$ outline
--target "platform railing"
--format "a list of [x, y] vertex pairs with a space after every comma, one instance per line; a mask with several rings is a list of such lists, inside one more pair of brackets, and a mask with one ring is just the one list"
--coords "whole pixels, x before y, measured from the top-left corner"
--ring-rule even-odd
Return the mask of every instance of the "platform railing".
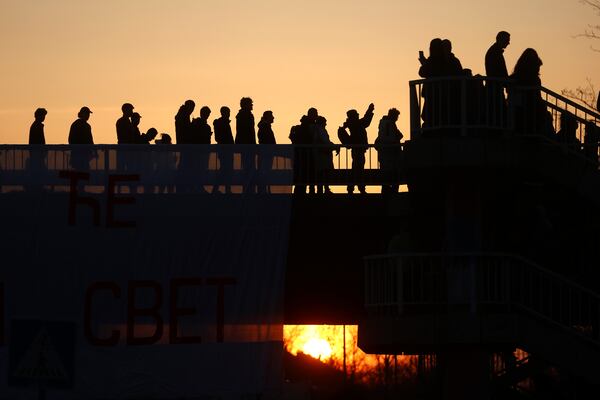
[[501, 135], [542, 136], [561, 146], [580, 153], [597, 163], [600, 137], [600, 114], [547, 88], [539, 86], [519, 86], [509, 79], [501, 79], [479, 76], [443, 77], [409, 81], [411, 139], [426, 137]]
[[459, 309], [474, 312], [485, 312], [489, 310], [521, 310], [600, 345], [600, 296], [576, 283], [520, 257], [506, 254], [482, 253], [441, 254], [395, 254], [365, 257], [365, 305], [369, 314], [395, 316], [413, 313], [443, 313]]
[[[20, 187], [41, 185], [54, 186], [65, 184], [59, 175], [60, 171], [76, 170], [89, 173], [89, 185], [102, 185], [110, 174], [134, 174], [140, 176], [140, 184], [144, 186], [223, 185], [242, 185], [251, 180], [259, 180], [266, 185], [371, 185], [396, 184], [403, 179], [401, 171], [402, 145], [172, 145], [0, 145], [0, 187], [16, 190]], [[353, 170], [353, 156], [357, 152], [364, 153], [364, 169], [360, 171]], [[388, 163], [384, 165], [380, 161], [380, 156], [387, 157]]]

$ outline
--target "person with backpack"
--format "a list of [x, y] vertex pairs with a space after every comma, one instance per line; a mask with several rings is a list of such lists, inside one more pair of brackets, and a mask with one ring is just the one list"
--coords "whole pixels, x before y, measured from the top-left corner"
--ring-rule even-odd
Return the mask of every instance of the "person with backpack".
[[341, 143], [351, 148], [352, 164], [352, 176], [353, 182], [347, 186], [347, 192], [351, 195], [354, 191], [355, 182], [361, 194], [365, 194], [364, 176], [365, 154], [368, 148], [368, 139], [366, 129], [370, 125], [374, 115], [374, 105], [372, 102], [362, 118], [359, 117], [359, 113], [354, 109], [347, 111], [347, 118], [343, 125], [338, 128], [338, 137]]

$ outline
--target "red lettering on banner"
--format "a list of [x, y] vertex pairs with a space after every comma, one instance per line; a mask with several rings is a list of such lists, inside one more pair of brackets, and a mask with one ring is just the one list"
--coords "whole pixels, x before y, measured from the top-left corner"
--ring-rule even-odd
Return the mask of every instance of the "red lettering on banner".
[[[150, 345], [155, 343], [162, 337], [163, 331], [163, 320], [159, 312], [163, 302], [163, 292], [159, 282], [149, 281], [130, 281], [128, 286], [127, 317], [127, 345]], [[135, 321], [136, 317], [152, 317], [156, 322], [154, 334], [148, 337], [135, 337]], [[155, 302], [153, 306], [149, 308], [136, 308], [135, 299], [137, 289], [152, 289], [155, 293]]]
[[4, 283], [0, 281], [0, 346], [6, 345], [5, 344], [5, 326], [6, 328], [5, 319], [5, 296]]
[[236, 284], [236, 279], [228, 277], [217, 277], [213, 278], [207, 278], [207, 285], [217, 285], [217, 307], [216, 311], [217, 337], [217, 342], [223, 343], [224, 339], [224, 303], [225, 285], [231, 285]]
[[135, 204], [135, 198], [131, 196], [122, 196], [116, 197], [115, 192], [115, 187], [118, 182], [131, 181], [139, 181], [140, 177], [139, 175], [109, 175], [108, 186], [107, 212], [106, 217], [106, 226], [110, 228], [129, 228], [137, 226], [135, 221], [118, 221], [114, 219], [114, 209], [115, 205], [124, 205]]
[[[159, 342], [163, 335], [164, 329], [164, 321], [160, 311], [163, 305], [163, 289], [158, 281], [146, 280], [128, 281], [127, 298], [126, 345], [151, 345]], [[170, 281], [169, 305], [169, 344], [196, 344], [202, 341], [200, 336], [179, 336], [178, 328], [181, 317], [196, 315], [198, 310], [194, 307], [178, 307], [178, 299], [180, 291], [183, 287], [202, 286], [204, 279], [197, 277], [175, 278]], [[105, 281], [92, 283], [86, 290], [84, 305], [84, 335], [91, 345], [100, 346], [117, 346], [120, 339], [120, 330], [113, 330], [109, 338], [100, 338], [94, 335], [92, 329], [92, 308], [93, 298], [96, 293], [103, 290], [110, 291], [115, 299], [121, 299], [121, 290], [116, 282]], [[217, 292], [216, 321], [216, 340], [220, 343], [224, 342], [225, 308], [225, 286], [237, 284], [236, 279], [231, 277], [214, 277], [206, 279], [206, 283], [211, 286], [216, 286]], [[153, 318], [154, 333], [150, 336], [140, 337], [136, 336], [136, 320], [143, 317]], [[136, 295], [143, 289], [153, 292], [151, 296], [145, 293], [144, 298], [151, 299], [151, 305], [141, 308], [136, 305]]]
[[197, 312], [195, 308], [180, 308], [177, 306], [178, 300], [179, 288], [187, 286], [202, 286], [202, 278], [179, 278], [171, 280], [170, 288], [170, 311], [169, 334], [169, 342], [172, 344], [186, 344], [201, 343], [201, 336], [178, 336], [178, 318], [180, 317], [193, 315]]
[[89, 180], [90, 174], [83, 172], [62, 170], [59, 173], [60, 178], [70, 179], [70, 192], [69, 201], [68, 222], [70, 226], [75, 225], [76, 221], [76, 208], [78, 204], [86, 205], [92, 208], [93, 212], [93, 222], [95, 226], [100, 226], [100, 206], [97, 200], [90, 197], [79, 196], [78, 191], [78, 182], [81, 180]]
[[111, 291], [114, 297], [118, 299], [121, 297], [121, 291], [118, 285], [114, 282], [95, 282], [86, 289], [84, 308], [84, 334], [86, 338], [92, 345], [99, 346], [116, 346], [119, 341], [119, 331], [114, 330], [109, 338], [103, 339], [93, 336], [91, 323], [92, 307], [92, 299], [95, 292], [102, 290], [107, 290]]

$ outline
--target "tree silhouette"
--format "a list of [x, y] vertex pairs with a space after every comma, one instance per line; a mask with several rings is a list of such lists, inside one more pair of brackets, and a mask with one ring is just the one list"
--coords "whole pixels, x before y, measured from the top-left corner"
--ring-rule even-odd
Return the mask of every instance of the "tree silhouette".
[[[583, 33], [578, 34], [574, 37], [582, 37], [588, 39], [596, 40], [600, 39], [600, 24], [588, 24], [586, 28]], [[587, 5], [592, 8], [595, 13], [600, 16], [600, 0], [578, 0], [582, 3]], [[600, 52], [600, 50], [592, 45], [591, 47], [593, 51]]]
[[[575, 89], [563, 89], [560, 93], [564, 96], [579, 102], [592, 109], [596, 109], [597, 92], [593, 83], [590, 78], [586, 78], [586, 84], [578, 87]], [[576, 38], [583, 38], [595, 41], [600, 39], [600, 24], [588, 24], [586, 29], [581, 33], [575, 35]], [[600, 16], [600, 0], [578, 0], [582, 3], [592, 8], [593, 12]], [[600, 49], [593, 44], [590, 46], [592, 51], [600, 52]]]
[[562, 89], [561, 94], [566, 97], [574, 100], [583, 104], [589, 108], [595, 110], [596, 106], [597, 92], [593, 83], [590, 78], [586, 78], [586, 85], [582, 86], [579, 86], [575, 89]]

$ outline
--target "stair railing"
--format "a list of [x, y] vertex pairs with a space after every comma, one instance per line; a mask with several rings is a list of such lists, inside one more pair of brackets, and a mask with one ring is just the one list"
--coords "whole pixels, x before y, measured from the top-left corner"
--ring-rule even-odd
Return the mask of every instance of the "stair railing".
[[498, 253], [425, 254], [409, 253], [365, 257], [365, 305], [369, 314], [394, 316], [413, 313], [448, 312], [459, 310], [471, 312], [486, 312], [496, 310], [520, 310], [551, 323], [600, 345], [600, 295], [574, 282], [518, 256]]

